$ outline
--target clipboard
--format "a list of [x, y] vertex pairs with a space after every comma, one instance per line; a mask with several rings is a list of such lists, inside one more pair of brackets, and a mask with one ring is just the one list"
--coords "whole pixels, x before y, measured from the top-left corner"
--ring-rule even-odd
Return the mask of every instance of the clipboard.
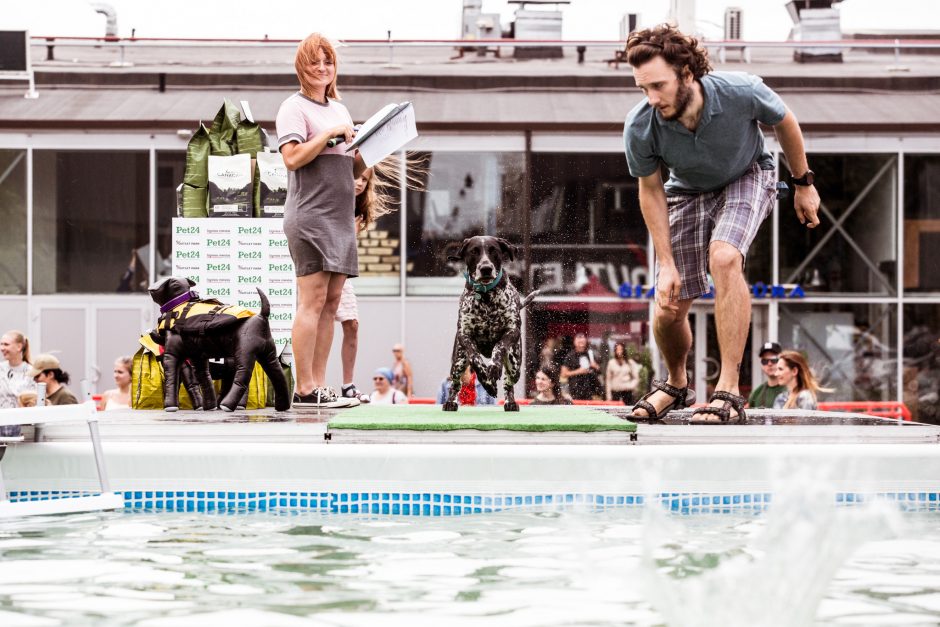
[[393, 118], [412, 105], [409, 100], [398, 104], [391, 103], [383, 107], [369, 118], [360, 126], [356, 136], [352, 143], [346, 148], [346, 153], [356, 149], [373, 135], [378, 130]]
[[372, 167], [393, 153], [402, 149], [412, 140], [418, 136], [414, 108], [410, 102], [404, 102], [399, 104], [390, 104], [385, 106], [361, 125], [357, 136], [347, 149], [347, 152], [358, 148], [360, 157], [367, 167]]

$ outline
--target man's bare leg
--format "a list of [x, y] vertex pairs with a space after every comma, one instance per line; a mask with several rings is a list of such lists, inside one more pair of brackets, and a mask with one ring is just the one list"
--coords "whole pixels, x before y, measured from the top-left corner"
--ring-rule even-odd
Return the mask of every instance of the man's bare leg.
[[[715, 285], [715, 320], [721, 360], [720, 375], [715, 387], [715, 391], [726, 391], [740, 396], [739, 385], [740, 369], [751, 321], [751, 300], [743, 273], [743, 258], [740, 252], [731, 244], [721, 241], [713, 241], [710, 246], [709, 255], [709, 265]], [[715, 401], [710, 405], [720, 407], [724, 406], [724, 401]]]
[[[678, 310], [674, 312], [663, 309], [657, 301], [655, 309], [653, 327], [655, 339], [666, 363], [668, 374], [667, 384], [682, 389], [688, 385], [686, 366], [687, 355], [692, 345], [692, 331], [687, 317], [693, 301], [689, 299], [678, 303]], [[674, 402], [674, 398], [662, 391], [656, 391], [647, 401], [655, 407], [658, 413], [664, 408]], [[646, 410], [638, 409], [634, 412], [635, 416], [648, 418]]]

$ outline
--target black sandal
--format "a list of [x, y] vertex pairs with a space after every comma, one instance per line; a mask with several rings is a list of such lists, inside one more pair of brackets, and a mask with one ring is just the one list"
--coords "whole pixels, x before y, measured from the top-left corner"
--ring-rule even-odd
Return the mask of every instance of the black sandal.
[[[710, 399], [710, 403], [715, 400], [719, 400], [723, 401], [723, 405], [719, 407], [708, 406], [697, 408], [693, 411], [690, 424], [700, 425], [717, 424], [727, 424], [732, 422], [731, 413], [732, 408], [737, 414], [735, 424], [747, 424], [747, 419], [744, 407], [746, 400], [743, 396], [738, 396], [726, 391], [715, 391]], [[704, 415], [718, 415], [719, 421], [703, 419], [696, 420], [696, 416], [701, 416]]]
[[[665, 381], [653, 379], [651, 386], [651, 390], [646, 394], [633, 406], [632, 415], [627, 417], [634, 421], [662, 421], [670, 411], [684, 409], [694, 401], [694, 392], [689, 399], [690, 391], [689, 387], [679, 388], [669, 384]], [[647, 400], [659, 390], [672, 397], [673, 401], [666, 405], [661, 411], [657, 412], [655, 407]], [[634, 413], [638, 408], [647, 412], [645, 416], [638, 416]]]

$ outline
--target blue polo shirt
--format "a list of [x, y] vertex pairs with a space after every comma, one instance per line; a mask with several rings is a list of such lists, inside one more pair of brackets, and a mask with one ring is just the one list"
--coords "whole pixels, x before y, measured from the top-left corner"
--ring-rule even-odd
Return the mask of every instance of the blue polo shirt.
[[757, 122], [771, 126], [781, 123], [786, 113], [786, 107], [781, 98], [757, 76], [742, 72], [711, 72], [700, 79], [705, 103], [699, 124], [694, 132], [688, 130], [677, 120], [664, 120], [660, 112], [645, 99], [631, 110], [626, 119], [624, 129], [624, 144], [630, 175], [637, 177], [649, 176], [656, 171], [661, 159], [668, 166], [670, 175], [665, 187], [667, 194], [700, 193], [721, 189], [744, 174], [753, 163], [758, 162], [762, 169], [775, 169], [773, 157], [765, 150], [763, 135]]

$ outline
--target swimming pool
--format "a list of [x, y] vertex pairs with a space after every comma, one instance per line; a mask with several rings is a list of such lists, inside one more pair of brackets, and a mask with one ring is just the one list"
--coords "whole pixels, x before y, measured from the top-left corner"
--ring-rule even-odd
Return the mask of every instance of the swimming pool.
[[[296, 437], [308, 424], [263, 425], [268, 437], [256, 438], [258, 424], [237, 424], [220, 436], [206, 424], [175, 431], [172, 422], [143, 433], [103, 433], [111, 486], [126, 497], [126, 511], [0, 521], [0, 624], [265, 625], [505, 624], [510, 625], [674, 625], [937, 624], [940, 616], [940, 448], [934, 444], [672, 444], [660, 446], [563, 445], [333, 444]], [[48, 499], [98, 490], [97, 472], [86, 436], [58, 430], [54, 441], [13, 446], [3, 460], [4, 477], [15, 499]]]
[[[676, 624], [705, 624], [711, 610], [703, 606], [698, 623], [669, 615], [669, 594], [681, 595], [691, 605], [689, 586], [732, 565], [727, 588], [709, 589], [712, 606], [723, 604], [743, 615], [740, 624], [788, 625], [787, 616], [771, 615], [781, 602], [762, 598], [766, 621], [753, 622], [754, 597], [774, 590], [785, 599], [801, 587], [783, 572], [769, 582], [735, 580], [750, 573], [741, 564], [769, 575], [773, 568], [765, 536], [774, 525], [767, 514], [669, 516], [656, 537], [642, 508], [597, 511], [587, 507], [517, 511], [455, 518], [396, 517], [260, 512], [250, 514], [106, 513], [22, 519], [0, 523], [0, 621], [4, 624], [103, 624], [166, 627], [198, 624], [315, 625], [659, 625], [668, 617]], [[940, 617], [940, 516], [910, 512], [902, 516], [903, 539], [879, 537], [878, 528], [821, 586], [809, 614], [822, 624], [936, 624]], [[784, 555], [795, 547], [776, 537], [774, 551]], [[807, 538], [797, 532], [791, 541], [805, 543]]]

